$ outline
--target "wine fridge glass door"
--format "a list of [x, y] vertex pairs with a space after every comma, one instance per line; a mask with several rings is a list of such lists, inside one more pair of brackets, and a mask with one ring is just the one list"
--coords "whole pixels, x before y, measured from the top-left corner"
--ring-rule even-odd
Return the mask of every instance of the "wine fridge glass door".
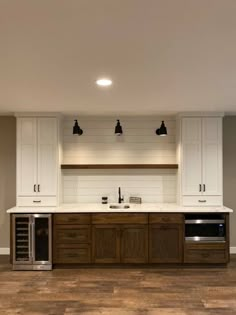
[[17, 215], [13, 215], [12, 219], [14, 235], [13, 238], [13, 263], [16, 264], [31, 264], [32, 262], [31, 240], [31, 219], [30, 215], [22, 214], [23, 215], [19, 215], [15, 214]]
[[52, 251], [51, 240], [52, 239], [51, 234], [52, 229], [51, 226], [51, 215], [43, 214], [37, 214], [39, 215], [34, 215], [33, 226], [33, 259], [33, 263], [36, 264], [50, 264], [52, 263], [51, 254]]

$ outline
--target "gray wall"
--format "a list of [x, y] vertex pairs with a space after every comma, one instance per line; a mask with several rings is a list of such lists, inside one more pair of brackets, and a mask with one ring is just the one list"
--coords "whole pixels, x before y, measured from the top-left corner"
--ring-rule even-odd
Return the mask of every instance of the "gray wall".
[[[14, 117], [1, 116], [0, 119], [0, 248], [5, 247], [9, 247], [9, 215], [5, 214], [7, 209], [15, 205], [16, 185], [16, 122]], [[223, 125], [223, 166], [224, 174], [223, 178], [224, 192], [224, 204], [230, 208], [235, 209], [235, 213], [231, 214], [231, 224], [230, 228], [231, 236], [231, 245], [236, 247], [236, 116], [228, 116], [224, 118]]]
[[231, 214], [230, 225], [230, 233], [231, 237], [230, 240], [230, 245], [236, 247], [236, 116], [225, 116], [223, 122], [223, 185], [224, 205], [232, 208], [235, 212]]
[[5, 213], [7, 209], [15, 205], [16, 201], [16, 120], [14, 117], [2, 116], [0, 118], [0, 248], [4, 248], [9, 247], [9, 215]]

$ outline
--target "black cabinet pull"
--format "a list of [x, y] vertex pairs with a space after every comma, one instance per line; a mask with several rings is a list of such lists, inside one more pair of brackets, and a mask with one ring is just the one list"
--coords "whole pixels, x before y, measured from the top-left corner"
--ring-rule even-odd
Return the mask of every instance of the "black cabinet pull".
[[199, 192], [201, 192], [202, 188], [200, 183], [199, 186]]
[[38, 192], [40, 192], [40, 185], [38, 185]]
[[41, 200], [33, 200], [34, 203], [41, 203]]
[[34, 186], [34, 192], [36, 192], [36, 183]]
[[203, 203], [207, 202], [205, 201], [207, 200], [198, 200], [198, 202]]
[[204, 183], [203, 185], [203, 192], [207, 191], [206, 190], [206, 187]]

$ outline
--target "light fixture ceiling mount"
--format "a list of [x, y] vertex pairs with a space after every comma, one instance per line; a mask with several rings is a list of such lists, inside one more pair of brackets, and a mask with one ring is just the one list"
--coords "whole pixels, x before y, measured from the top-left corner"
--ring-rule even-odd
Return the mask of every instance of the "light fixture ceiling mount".
[[112, 80], [108, 78], [99, 78], [101, 79], [97, 79], [96, 82], [96, 83], [98, 86], [107, 87], [112, 85]]

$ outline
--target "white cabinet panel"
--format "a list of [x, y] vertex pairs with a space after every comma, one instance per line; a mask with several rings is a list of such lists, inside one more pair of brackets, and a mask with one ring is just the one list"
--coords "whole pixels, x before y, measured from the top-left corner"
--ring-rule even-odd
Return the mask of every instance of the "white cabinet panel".
[[[53, 117], [46, 117], [40, 118], [28, 117], [26, 118], [18, 118], [17, 121], [17, 201], [22, 206], [26, 206], [30, 204], [36, 205], [38, 201], [31, 198], [45, 196], [42, 202], [46, 206], [56, 205], [57, 190], [58, 161], [58, 137], [57, 118]], [[45, 197], [53, 197], [53, 199], [48, 199]]]
[[182, 201], [182, 205], [185, 206], [197, 206], [201, 207], [206, 206], [221, 206], [223, 202], [223, 200], [222, 196], [184, 196]]
[[38, 195], [56, 195], [57, 187], [57, 126], [57, 122], [55, 118], [39, 118], [38, 121], [38, 188]]
[[[222, 205], [222, 117], [187, 117], [182, 119], [182, 157], [182, 203], [189, 206], [202, 205], [205, 203], [209, 205]], [[197, 198], [197, 196], [205, 198]]]
[[202, 166], [203, 172], [202, 183], [203, 181], [203, 190], [205, 195], [221, 195], [222, 191], [222, 118], [203, 118], [202, 156], [203, 162], [204, 162]]
[[19, 118], [17, 122], [17, 189], [18, 195], [23, 196], [32, 196], [36, 194], [37, 174], [37, 147], [36, 124], [36, 118]]
[[200, 195], [201, 175], [201, 118], [188, 118], [183, 120], [182, 130], [183, 160], [183, 177], [182, 181], [183, 181], [182, 187], [183, 191], [183, 195]]

